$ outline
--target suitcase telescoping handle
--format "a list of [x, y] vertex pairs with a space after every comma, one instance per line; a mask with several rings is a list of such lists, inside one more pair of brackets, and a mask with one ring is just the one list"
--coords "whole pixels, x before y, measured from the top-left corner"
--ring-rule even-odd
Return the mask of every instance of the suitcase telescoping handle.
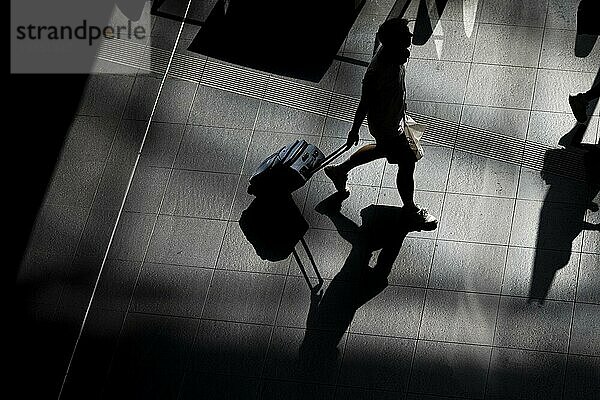
[[325, 158], [312, 172], [313, 174], [317, 172], [321, 169], [325, 167], [345, 152], [350, 149], [351, 146], [346, 145], [348, 144], [344, 144], [327, 156]]

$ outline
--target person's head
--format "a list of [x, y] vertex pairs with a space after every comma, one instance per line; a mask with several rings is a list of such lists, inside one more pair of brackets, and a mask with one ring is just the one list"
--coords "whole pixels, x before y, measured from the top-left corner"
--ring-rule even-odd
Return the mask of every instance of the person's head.
[[399, 18], [391, 18], [382, 23], [378, 30], [377, 35], [379, 40], [384, 48], [387, 48], [391, 50], [396, 50], [408, 49], [411, 44], [412, 34], [408, 27], [408, 20]]

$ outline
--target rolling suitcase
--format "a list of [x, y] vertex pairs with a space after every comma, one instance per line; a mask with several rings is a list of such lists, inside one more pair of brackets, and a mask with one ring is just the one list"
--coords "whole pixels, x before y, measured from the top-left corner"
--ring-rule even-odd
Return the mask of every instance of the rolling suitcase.
[[304, 140], [298, 140], [285, 146], [262, 162], [249, 180], [248, 194], [259, 195], [270, 193], [291, 193], [304, 185], [313, 174], [328, 164], [350, 148], [344, 144], [327, 157], [314, 145], [309, 143]]

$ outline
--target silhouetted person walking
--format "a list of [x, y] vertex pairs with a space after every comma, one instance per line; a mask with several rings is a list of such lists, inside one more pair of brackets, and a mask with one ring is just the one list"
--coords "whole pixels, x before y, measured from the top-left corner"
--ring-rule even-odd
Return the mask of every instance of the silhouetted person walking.
[[[600, 23], [598, 23], [597, 17], [600, 10], [600, 2], [597, 0], [580, 0], [577, 12], [577, 35], [590, 35], [595, 36], [600, 35]], [[585, 123], [588, 119], [587, 108], [591, 101], [600, 97], [600, 83], [596, 80], [591, 89], [586, 92], [580, 93], [569, 97], [569, 103], [576, 120], [581, 123]], [[578, 54], [577, 48], [575, 53]]]
[[362, 94], [347, 141], [348, 146], [356, 145], [359, 140], [359, 129], [366, 117], [370, 133], [375, 139], [377, 143], [363, 146], [341, 164], [324, 168], [325, 173], [332, 181], [339, 192], [347, 191], [346, 184], [349, 171], [356, 167], [384, 157], [392, 164], [398, 164], [398, 171], [396, 181], [398, 190], [404, 206], [404, 210], [423, 223], [434, 224], [438, 220], [423, 208], [419, 208], [414, 202], [414, 182], [413, 175], [417, 158], [411, 149], [402, 129], [402, 122], [406, 112], [405, 93], [405, 64], [410, 54], [409, 48], [412, 35], [405, 20], [396, 18], [385, 21], [380, 27], [377, 34], [382, 45], [374, 56], [365, 74], [362, 84]]

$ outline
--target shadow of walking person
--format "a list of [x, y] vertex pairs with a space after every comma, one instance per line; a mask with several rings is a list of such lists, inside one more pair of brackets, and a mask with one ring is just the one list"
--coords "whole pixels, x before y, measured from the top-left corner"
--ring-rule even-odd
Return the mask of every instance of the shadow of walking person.
[[[388, 283], [387, 278], [398, 255], [405, 237], [410, 231], [421, 230], [423, 226], [418, 226], [398, 207], [378, 205], [371, 205], [361, 210], [362, 226], [358, 225], [340, 212], [341, 203], [347, 194], [338, 191], [317, 205], [317, 211], [329, 217], [342, 237], [351, 244], [352, 248], [341, 269], [329, 284], [325, 292], [313, 293], [307, 319], [305, 335], [300, 350], [300, 361], [303, 369], [310, 371], [328, 363], [335, 363], [338, 355], [337, 346], [351, 323], [357, 310], [384, 290]], [[378, 250], [378, 255], [373, 257]]]
[[[597, 145], [572, 142], [564, 149], [551, 149], [546, 152], [541, 174], [548, 187], [540, 213], [535, 255], [528, 300], [542, 305], [547, 296], [557, 272], [569, 263], [574, 242], [583, 230], [598, 230], [600, 226], [585, 221], [587, 211], [598, 212], [598, 206], [594, 201], [600, 190], [600, 150]], [[587, 126], [580, 124], [564, 136], [560, 143], [567, 145], [565, 138], [581, 138]]]

